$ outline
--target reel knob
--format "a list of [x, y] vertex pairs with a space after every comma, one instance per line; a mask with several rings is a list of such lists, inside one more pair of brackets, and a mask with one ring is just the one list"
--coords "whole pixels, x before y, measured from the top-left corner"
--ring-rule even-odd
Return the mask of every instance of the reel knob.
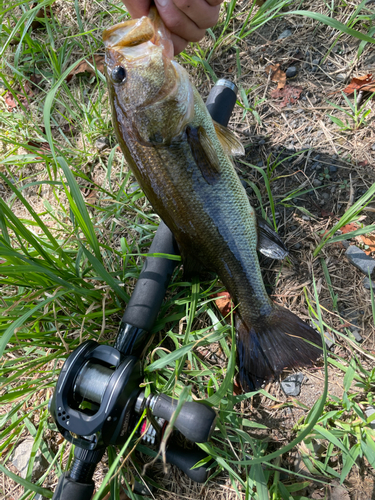
[[[202, 403], [192, 402], [186, 402], [182, 407], [173, 426], [182, 433], [189, 440], [196, 443], [203, 443], [209, 440], [215, 427], [217, 415], [214, 409]], [[170, 421], [178, 405], [178, 401], [164, 394], [156, 395], [150, 395], [146, 400], [142, 392], [138, 397], [135, 406], [135, 411], [140, 414], [146, 406], [149, 408], [155, 417], [159, 417], [167, 421]]]

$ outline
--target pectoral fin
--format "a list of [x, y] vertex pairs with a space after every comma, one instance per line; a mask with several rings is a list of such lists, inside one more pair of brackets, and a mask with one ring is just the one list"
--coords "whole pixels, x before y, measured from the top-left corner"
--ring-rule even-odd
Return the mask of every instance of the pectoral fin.
[[244, 155], [245, 151], [243, 146], [239, 140], [232, 131], [231, 131], [226, 127], [221, 125], [217, 122], [213, 121], [216, 133], [221, 144], [225, 152], [229, 156], [237, 156]]
[[219, 180], [220, 176], [219, 165], [219, 161], [214, 147], [204, 128], [200, 126], [198, 127], [187, 126], [186, 131], [187, 137], [193, 157], [203, 176], [207, 183], [212, 184]]
[[267, 257], [274, 259], [281, 260], [285, 258], [289, 253], [288, 249], [286, 247], [279, 236], [268, 223], [266, 220], [259, 216], [257, 216], [258, 230], [258, 251]]

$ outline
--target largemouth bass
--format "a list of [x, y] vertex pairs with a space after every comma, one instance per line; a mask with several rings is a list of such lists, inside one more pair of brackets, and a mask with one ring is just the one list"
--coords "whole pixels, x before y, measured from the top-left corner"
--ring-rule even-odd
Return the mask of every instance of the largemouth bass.
[[228, 290], [237, 308], [235, 313], [240, 382], [245, 391], [259, 388], [264, 381], [272, 379], [286, 368], [309, 365], [321, 355], [321, 349], [311, 344], [321, 345], [320, 335], [291, 312], [273, 303], [267, 294], [263, 282], [257, 254], [258, 236], [256, 214], [234, 169], [230, 156], [244, 151], [236, 136], [224, 127], [214, 124], [201, 98], [189, 79], [187, 72], [173, 60], [173, 47], [168, 30], [164, 26], [155, 9], [151, 9], [149, 16], [120, 23], [104, 32], [103, 37], [106, 48], [106, 74], [112, 110], [114, 128], [121, 148], [130, 167], [147, 198], [175, 236], [185, 266], [191, 272], [202, 266], [216, 272]]

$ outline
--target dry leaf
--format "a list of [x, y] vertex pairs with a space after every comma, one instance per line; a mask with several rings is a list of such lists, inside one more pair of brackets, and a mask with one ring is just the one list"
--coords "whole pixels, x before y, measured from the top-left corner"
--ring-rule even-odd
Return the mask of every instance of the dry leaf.
[[333, 217], [335, 215], [332, 212], [324, 210], [325, 209], [321, 209], [321, 215], [324, 219], [325, 218]]
[[294, 104], [297, 99], [299, 99], [303, 89], [301, 87], [288, 85], [281, 89], [278, 88], [273, 90], [270, 94], [272, 98], [282, 98], [282, 100], [279, 104], [280, 108], [287, 106], [290, 102], [290, 104]]
[[[5, 103], [6, 103], [8, 107], [8, 111], [11, 111], [18, 106], [19, 103], [17, 101], [13, 95], [10, 91], [7, 91], [4, 96]], [[20, 103], [27, 109], [29, 109], [29, 105], [27, 99], [21, 94], [22, 95], [17, 94]]]
[[354, 231], [358, 229], [359, 227], [358, 225], [354, 223], [350, 223], [340, 228], [342, 234], [346, 234]]
[[359, 90], [365, 92], [375, 92], [375, 80], [374, 82], [367, 84], [363, 85]]
[[39, 150], [50, 151], [50, 146], [48, 142], [35, 141], [31, 140], [27, 143], [30, 146], [35, 148]]
[[33, 96], [34, 94], [34, 93], [29, 83], [26, 81], [23, 86], [24, 88], [25, 94], [29, 97]]
[[211, 298], [219, 297], [219, 298], [215, 300], [215, 304], [221, 313], [224, 317], [230, 315], [231, 310], [234, 306], [229, 293], [229, 292], [224, 291], [226, 292], [222, 292], [211, 295]]
[[90, 57], [85, 60], [78, 63], [76, 67], [70, 72], [66, 79], [67, 83], [71, 80], [73, 76], [78, 74], [87, 72], [95, 75], [95, 66], [97, 70], [103, 73], [104, 71], [104, 56], [97, 54], [93, 56], [95, 57]]
[[14, 108], [17, 107], [17, 103], [14, 98], [11, 92], [9, 91], [7, 91], [4, 97], [6, 105], [8, 106], [8, 111], [10, 111]]
[[373, 92], [375, 91], [375, 81], [374, 81], [371, 73], [360, 77], [353, 77], [350, 83], [343, 91], [344, 92], [348, 95], [354, 93], [354, 90], [359, 90]]
[[278, 64], [269, 66], [266, 69], [267, 74], [271, 73], [271, 80], [274, 82], [278, 82], [278, 89], [282, 89], [285, 87], [286, 83], [286, 73], [282, 70], [281, 69], [279, 62]]
[[[369, 163], [367, 159], [365, 160], [364, 160], [358, 163], [358, 165], [364, 167], [368, 165]], [[374, 90], [375, 92], [375, 87]]]
[[360, 243], [361, 243], [369, 247], [368, 249], [364, 249], [365, 253], [369, 255], [374, 252], [375, 252], [375, 235], [369, 234], [367, 235], [360, 235], [355, 239], [358, 239]]

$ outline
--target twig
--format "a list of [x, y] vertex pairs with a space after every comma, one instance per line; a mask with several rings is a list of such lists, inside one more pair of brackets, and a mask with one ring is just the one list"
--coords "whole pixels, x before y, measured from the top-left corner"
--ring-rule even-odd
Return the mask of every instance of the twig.
[[355, 191], [352, 180], [351, 173], [349, 175], [350, 182], [350, 186], [349, 199], [348, 201], [346, 210], [347, 210], [353, 205], [354, 201]]

